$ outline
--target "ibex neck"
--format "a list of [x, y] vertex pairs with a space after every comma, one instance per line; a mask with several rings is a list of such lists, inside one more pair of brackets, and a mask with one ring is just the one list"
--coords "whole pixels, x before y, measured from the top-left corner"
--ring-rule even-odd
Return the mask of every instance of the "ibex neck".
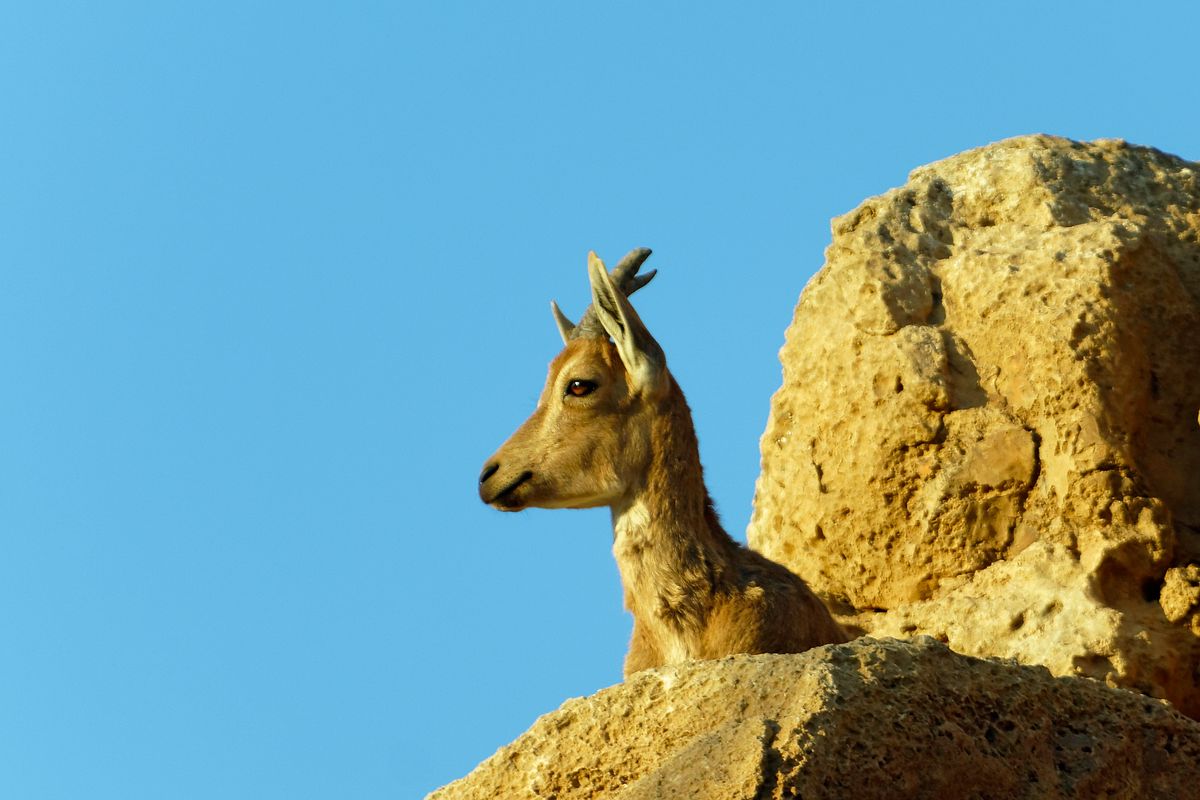
[[615, 544], [623, 539], [636, 540], [644, 545], [663, 544], [669, 541], [688, 542], [694, 547], [724, 551], [724, 541], [729, 537], [720, 526], [711, 507], [711, 501], [702, 479], [676, 474], [673, 481], [661, 464], [652, 470], [661, 474], [663, 479], [650, 478], [646, 485], [611, 507]]
[[737, 546], [720, 526], [706, 490], [690, 413], [680, 391], [674, 388], [675, 399], [654, 424], [651, 463], [644, 477], [626, 499], [612, 507], [615, 555], [626, 592], [627, 603], [636, 617], [650, 614], [676, 621], [682, 629], [706, 615], [708, 602], [733, 574], [732, 564]]

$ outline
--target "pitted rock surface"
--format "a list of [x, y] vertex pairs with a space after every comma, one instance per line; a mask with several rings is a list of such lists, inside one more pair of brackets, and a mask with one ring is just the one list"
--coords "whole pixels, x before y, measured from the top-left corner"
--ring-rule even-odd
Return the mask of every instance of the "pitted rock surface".
[[954, 800], [958, 798], [1120, 798], [1189, 800], [1200, 797], [1200, 725], [1162, 702], [1086, 679], [1053, 677], [1045, 668], [982, 660], [959, 655], [924, 636], [914, 641], [862, 639], [797, 655], [740, 656], [648, 670], [588, 698], [570, 700], [463, 778], [431, 794], [429, 800], [690, 798], [720, 800], [808, 797]]
[[836, 607], [844, 624], [873, 635], [932, 634], [960, 652], [1046, 665], [1056, 675], [1086, 675], [1169, 699], [1188, 715], [1200, 716], [1200, 227], [1200, 165], [1119, 141], [1078, 142], [1034, 135], [1002, 142], [916, 169], [908, 183], [835, 220], [825, 265], [804, 291], [781, 352], [784, 376], [761, 444], [763, 464], [748, 538], [752, 546], [793, 569]]

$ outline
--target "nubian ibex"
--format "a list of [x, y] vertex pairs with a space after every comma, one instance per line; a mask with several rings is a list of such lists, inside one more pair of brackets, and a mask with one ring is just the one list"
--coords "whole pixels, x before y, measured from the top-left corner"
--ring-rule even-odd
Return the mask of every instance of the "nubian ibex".
[[722, 527], [705, 486], [694, 427], [685, 397], [667, 368], [664, 354], [626, 297], [652, 279], [656, 271], [636, 275], [651, 251], [643, 248], [631, 251], [609, 275], [596, 253], [587, 254], [593, 302], [576, 326], [552, 302], [552, 309], [566, 347], [550, 364], [548, 378], [534, 413], [485, 464], [478, 482], [481, 500], [499, 509], [610, 507], [614, 534], [613, 550], [634, 625], [623, 674], [656, 666], [741, 653], [790, 653], [848, 639], [823, 604], [796, 574], [733, 540]]

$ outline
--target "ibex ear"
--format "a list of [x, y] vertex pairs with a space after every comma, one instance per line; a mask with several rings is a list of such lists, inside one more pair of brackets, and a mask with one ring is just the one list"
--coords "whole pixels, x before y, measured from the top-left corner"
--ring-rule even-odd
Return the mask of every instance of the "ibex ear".
[[616, 287], [603, 263], [593, 251], [588, 253], [588, 266], [594, 309], [603, 328], [614, 341], [621, 359], [635, 387], [644, 390], [653, 390], [662, 386], [666, 373], [665, 359], [661, 348], [651, 335], [624, 294]]

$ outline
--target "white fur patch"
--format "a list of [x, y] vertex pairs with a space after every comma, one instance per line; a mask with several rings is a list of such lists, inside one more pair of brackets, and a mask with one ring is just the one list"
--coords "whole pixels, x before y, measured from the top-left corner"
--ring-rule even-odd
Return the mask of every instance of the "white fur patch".
[[[644, 502], [636, 501], [622, 510], [613, 509], [613, 522], [614, 536], [613, 551], [626, 589], [639, 598], [655, 598], [661, 587], [656, 584], [660, 576], [654, 575], [644, 559], [646, 550], [652, 547], [650, 538], [651, 516]], [[643, 609], [642, 623], [651, 627], [666, 664], [679, 664], [691, 659], [686, 642], [674, 627], [663, 623], [651, 609]]]
[[613, 519], [613, 525], [615, 537], [614, 550], [633, 544], [642, 537], [643, 532], [649, 527], [650, 521], [649, 511], [644, 503], [640, 501], [636, 501], [619, 513], [614, 508]]
[[666, 646], [666, 651], [663, 655], [668, 664], [679, 664], [690, 660], [685, 643], [681, 637], [677, 635], [667, 635], [662, 637], [663, 642]]

